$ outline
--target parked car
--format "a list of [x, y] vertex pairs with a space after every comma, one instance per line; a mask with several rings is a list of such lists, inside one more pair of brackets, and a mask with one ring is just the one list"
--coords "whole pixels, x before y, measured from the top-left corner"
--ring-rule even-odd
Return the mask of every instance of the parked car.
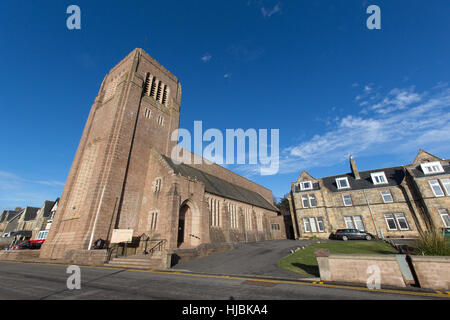
[[28, 250], [40, 249], [45, 240], [28, 240], [12, 247], [12, 250], [21, 250], [30, 249]]
[[361, 231], [357, 229], [338, 229], [335, 233], [331, 233], [329, 238], [331, 239], [348, 241], [346, 240], [366, 240], [371, 241], [369, 240], [375, 239], [375, 236], [367, 232]]

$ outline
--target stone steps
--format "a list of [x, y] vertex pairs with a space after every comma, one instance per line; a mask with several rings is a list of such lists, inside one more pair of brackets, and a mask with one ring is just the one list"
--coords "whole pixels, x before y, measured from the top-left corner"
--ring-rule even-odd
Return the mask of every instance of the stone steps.
[[142, 269], [147, 269], [160, 268], [163, 260], [159, 257], [149, 256], [132, 256], [130, 257], [125, 257], [115, 258], [106, 264], [106, 266], [119, 267], [129, 268]]

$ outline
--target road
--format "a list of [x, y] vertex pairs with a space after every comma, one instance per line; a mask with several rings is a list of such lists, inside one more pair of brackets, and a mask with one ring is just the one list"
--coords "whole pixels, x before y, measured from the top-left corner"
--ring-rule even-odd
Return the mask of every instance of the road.
[[202, 273], [209, 273], [231, 275], [247, 275], [266, 276], [282, 278], [306, 278], [304, 276], [281, 269], [277, 264], [280, 259], [291, 254], [289, 251], [317, 241], [299, 240], [301, 241], [289, 240], [281, 240], [279, 241], [264, 241], [245, 244], [240, 248], [218, 254], [215, 254], [176, 265], [173, 269], [185, 270]]
[[66, 284], [69, 276], [66, 272], [67, 266], [61, 265], [16, 263], [8, 262], [0, 262], [0, 299], [30, 299], [34, 300], [43, 299], [57, 300], [62, 299], [75, 299], [80, 300], [93, 299], [97, 300], [106, 299], [144, 299], [171, 300], [175, 299], [202, 300], [294, 300], [316, 299], [323, 300], [348, 299], [394, 299], [398, 300], [409, 299], [447, 299], [436, 294], [416, 292], [405, 292], [392, 290], [376, 291], [360, 288], [351, 289], [341, 286], [318, 285], [307, 282], [272, 280], [250, 280], [240, 277], [233, 277], [191, 274], [183, 272], [134, 271], [121, 269], [81, 267], [81, 290], [69, 290]]

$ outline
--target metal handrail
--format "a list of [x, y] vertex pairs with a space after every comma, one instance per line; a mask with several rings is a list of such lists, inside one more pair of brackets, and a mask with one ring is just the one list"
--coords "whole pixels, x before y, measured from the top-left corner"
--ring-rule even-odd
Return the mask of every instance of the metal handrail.
[[158, 251], [162, 251], [161, 250], [163, 246], [167, 241], [168, 240], [165, 239], [161, 240], [147, 252], [149, 252], [149, 254], [152, 254], [156, 251], [154, 250]]

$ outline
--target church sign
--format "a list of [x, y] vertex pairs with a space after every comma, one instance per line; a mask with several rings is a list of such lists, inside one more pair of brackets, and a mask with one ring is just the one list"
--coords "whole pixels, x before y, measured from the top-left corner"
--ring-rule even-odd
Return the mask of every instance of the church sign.
[[133, 231], [132, 229], [114, 229], [113, 232], [112, 236], [111, 243], [117, 243], [130, 242], [132, 241]]

